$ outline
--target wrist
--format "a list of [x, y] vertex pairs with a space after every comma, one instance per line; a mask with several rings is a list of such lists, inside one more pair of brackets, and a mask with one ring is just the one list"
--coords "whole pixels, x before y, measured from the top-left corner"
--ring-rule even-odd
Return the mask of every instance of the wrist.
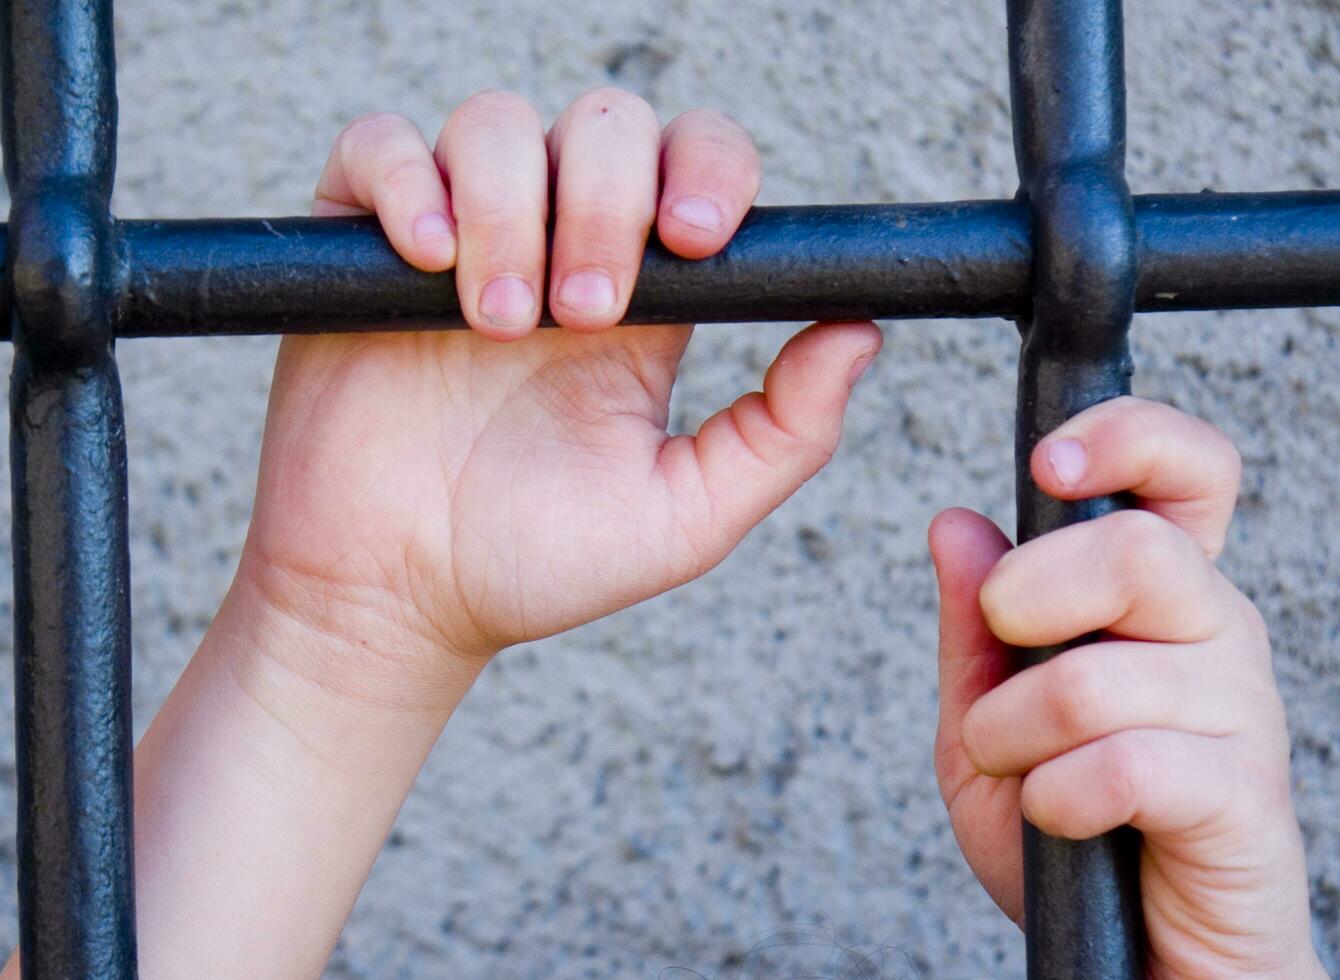
[[[325, 629], [273, 605], [244, 573], [238, 575], [203, 643], [136, 750], [135, 794], [137, 897], [142, 977], [318, 975], [410, 788], [454, 707], [486, 661], [443, 661], [429, 686], [416, 687], [397, 662], [422, 653], [409, 635], [401, 636], [352, 614]], [[275, 909], [285, 909], [285, 930], [272, 929]]]
[[346, 583], [302, 575], [263, 560], [245, 547], [234, 581], [211, 630], [237, 637], [236, 666], [239, 680], [281, 684], [299, 693], [367, 713], [445, 721], [498, 648], [454, 641], [404, 598], [387, 589], [353, 587]]

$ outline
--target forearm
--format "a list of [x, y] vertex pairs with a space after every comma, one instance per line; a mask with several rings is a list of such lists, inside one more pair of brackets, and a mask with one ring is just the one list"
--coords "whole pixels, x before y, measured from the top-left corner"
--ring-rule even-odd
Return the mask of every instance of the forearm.
[[[136, 887], [141, 976], [147, 980], [193, 976], [276, 978], [318, 977], [406, 794], [455, 704], [477, 675], [477, 667], [463, 660], [450, 689], [425, 699], [388, 690], [380, 703], [340, 680], [346, 670], [375, 672], [383, 657], [398, 658], [397, 638], [371, 623], [363, 635], [352, 625], [346, 638], [317, 630], [275, 610], [244, 580], [239, 578], [190, 664], [135, 751]], [[0, 979], [18, 978], [13, 961]]]

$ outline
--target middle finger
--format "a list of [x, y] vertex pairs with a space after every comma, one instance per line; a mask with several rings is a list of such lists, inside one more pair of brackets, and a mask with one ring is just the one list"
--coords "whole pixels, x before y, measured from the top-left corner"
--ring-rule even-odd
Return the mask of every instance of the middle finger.
[[541, 121], [534, 108], [517, 95], [506, 92], [486, 92], [473, 96], [456, 109], [443, 127], [434, 152], [449, 181], [459, 237], [456, 283], [463, 314], [470, 326], [493, 339], [514, 339], [529, 333], [538, 324], [545, 262], [545, 228], [548, 210], [547, 161]]
[[962, 724], [962, 746], [978, 772], [998, 777], [1022, 775], [1043, 762], [1099, 738], [1128, 729], [1167, 729], [1207, 736], [1225, 736], [1239, 732], [1269, 698], [1274, 685], [1261, 682], [1253, 664], [1237, 662], [1233, 652], [1243, 645], [1226, 634], [1207, 643], [1186, 645], [1116, 641], [1101, 642], [1069, 650], [1048, 661], [1027, 668], [984, 695], [967, 711]]
[[988, 625], [998, 638], [1016, 646], [1039, 647], [1071, 640], [1097, 630], [1108, 630], [1124, 638], [1168, 642], [1195, 642], [1208, 639], [1224, 628], [1235, 605], [1235, 590], [1186, 532], [1160, 517], [1141, 510], [1127, 510], [1063, 528], [1023, 544], [1001, 558], [982, 586], [979, 599]]
[[627, 308], [656, 211], [660, 136], [656, 114], [644, 100], [621, 90], [601, 87], [579, 98], [560, 115], [548, 137], [551, 162], [556, 171], [555, 202], [556, 218], [551, 266], [550, 308], [556, 321], [566, 327], [596, 331], [619, 323]]

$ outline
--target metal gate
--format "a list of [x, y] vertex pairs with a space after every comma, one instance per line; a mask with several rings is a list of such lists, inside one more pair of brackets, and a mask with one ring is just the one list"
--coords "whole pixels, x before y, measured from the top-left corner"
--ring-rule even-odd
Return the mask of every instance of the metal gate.
[[[125, 443], [115, 338], [462, 327], [453, 274], [419, 273], [395, 256], [372, 217], [118, 222], [109, 212], [115, 157], [116, 104], [111, 0], [5, 0], [0, 10], [5, 175], [12, 195], [10, 221], [0, 228], [0, 333], [15, 345], [11, 403], [20, 938], [25, 978], [131, 978], [136, 973], [131, 824], [130, 624]], [[1131, 196], [1127, 185], [1121, 0], [1008, 0], [1011, 105], [1021, 190], [1014, 200], [908, 205], [756, 208], [721, 255], [692, 263], [649, 245], [626, 323], [777, 321], [853, 318], [999, 317], [1017, 321], [1022, 336], [1016, 439], [1019, 539], [1123, 507], [1116, 496], [1064, 504], [1039, 492], [1028, 474], [1029, 453], [1040, 436], [1091, 404], [1129, 392], [1128, 329], [1134, 312], [1340, 305], [1340, 192]], [[1129, 828], [1082, 843], [1052, 838], [1024, 826], [1029, 976], [1048, 978], [1142, 977], [1141, 917], [1135, 861], [1139, 840]], [[1060, 651], [1052, 647], [1027, 654], [1035, 662]]]

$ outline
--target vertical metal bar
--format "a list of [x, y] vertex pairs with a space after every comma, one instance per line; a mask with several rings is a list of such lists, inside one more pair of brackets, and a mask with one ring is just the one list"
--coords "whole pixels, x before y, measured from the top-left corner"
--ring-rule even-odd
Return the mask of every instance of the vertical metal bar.
[[112, 310], [124, 276], [115, 226], [108, 209], [114, 171], [116, 106], [111, 3], [107, 0], [6, 0], [0, 11], [4, 168], [13, 199], [9, 229], [9, 269], [15, 355], [11, 392], [20, 943], [24, 978], [133, 978], [136, 972], [132, 865], [129, 589], [125, 445], [119, 383], [112, 346]]
[[[1071, 416], [1098, 402], [1128, 393], [1131, 367], [1127, 335], [1134, 307], [1137, 264], [1134, 213], [1125, 177], [1125, 106], [1121, 1], [1117, 0], [1008, 0], [1011, 92], [1021, 195], [1030, 204], [1035, 248], [1031, 312], [1019, 325], [1022, 333], [1016, 437], [1018, 540], [1022, 543], [1061, 526], [1106, 514], [1124, 505], [1118, 496], [1066, 503], [1042, 494], [1031, 478], [1029, 460], [1037, 440]], [[1143, 931], [1138, 878], [1139, 836], [1128, 827], [1086, 842], [1051, 838], [1024, 822], [1025, 910], [1029, 976], [1033, 978], [1136, 978], [1143, 973]], [[1025, 663], [1036, 663], [1061, 653], [1063, 646], [1024, 652]]]

